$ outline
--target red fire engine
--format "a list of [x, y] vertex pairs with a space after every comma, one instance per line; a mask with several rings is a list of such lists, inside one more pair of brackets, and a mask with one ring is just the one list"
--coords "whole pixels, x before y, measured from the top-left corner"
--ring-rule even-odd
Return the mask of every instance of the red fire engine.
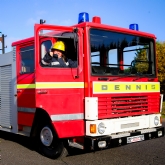
[[[58, 158], [67, 154], [66, 148], [71, 147], [75, 147], [81, 149], [91, 149], [93, 150], [107, 148], [114, 144], [121, 145], [164, 136], [164, 128], [162, 127], [160, 111], [162, 102], [162, 98], [160, 94], [160, 85], [158, 81], [157, 74], [155, 43], [156, 37], [148, 33], [138, 31], [138, 24], [131, 24], [129, 28], [122, 28], [101, 24], [101, 17], [94, 17], [90, 23], [88, 13], [79, 13], [78, 24], [71, 26], [57, 26], [45, 24], [35, 24], [34, 31], [34, 37], [29, 38], [12, 43], [12, 52], [0, 55], [0, 130], [35, 138], [41, 153], [46, 156], [52, 158]], [[61, 41], [65, 43], [65, 53], [66, 57], [78, 63], [77, 67], [73, 68], [69, 67], [63, 68], [51, 66], [42, 66], [41, 61], [45, 55], [57, 41]]]

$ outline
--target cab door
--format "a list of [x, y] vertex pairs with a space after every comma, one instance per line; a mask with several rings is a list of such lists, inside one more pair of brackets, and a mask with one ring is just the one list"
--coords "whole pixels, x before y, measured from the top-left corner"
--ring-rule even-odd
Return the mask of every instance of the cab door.
[[35, 64], [34, 59], [35, 61], [34, 50], [34, 38], [32, 39], [25, 39], [27, 40], [23, 42], [19, 41], [17, 44], [17, 56], [16, 54], [17, 62], [17, 101], [18, 109], [17, 107], [18, 113], [18, 131], [21, 131], [21, 134], [24, 134], [24, 132], [27, 136], [27, 132], [29, 133], [28, 135], [30, 135], [30, 131], [25, 131], [24, 129], [27, 128], [30, 130], [29, 127], [30, 129], [32, 125], [35, 112]]
[[[35, 25], [35, 40], [36, 72], [36, 106], [39, 109], [43, 109], [50, 117], [56, 128], [59, 137], [74, 136], [84, 136], [84, 89], [83, 56], [83, 43], [82, 30], [81, 28], [77, 29], [73, 27], [52, 26], [43, 24], [41, 25]], [[77, 61], [77, 67], [73, 68], [65, 68], [46, 66], [41, 66], [41, 61], [45, 53], [50, 50], [52, 45], [59, 40], [65, 42], [65, 56], [73, 61]], [[74, 131], [70, 131], [72, 127], [77, 127], [77, 129], [74, 128]]]

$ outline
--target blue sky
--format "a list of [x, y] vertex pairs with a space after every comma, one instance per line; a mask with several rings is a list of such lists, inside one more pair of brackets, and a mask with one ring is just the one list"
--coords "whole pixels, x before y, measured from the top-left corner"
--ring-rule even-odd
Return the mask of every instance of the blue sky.
[[[165, 0], [0, 0], [0, 11], [1, 15], [0, 20], [0, 31], [7, 36], [5, 41], [8, 48], [4, 51], [7, 52], [11, 50], [11, 43], [18, 40], [33, 36], [34, 34], [34, 24], [39, 22], [40, 19], [45, 19], [47, 24], [62, 25], [68, 26], [76, 24], [78, 21], [78, 14], [81, 12], [88, 12], [90, 21], [91, 21], [93, 16], [101, 16], [101, 23], [105, 24], [127, 28], [128, 28], [130, 23], [138, 23], [140, 31], [148, 32], [156, 35], [158, 41], [165, 41], [165, 18], [164, 20], [165, 12]], [[0, 46], [1, 49], [1, 43]]]

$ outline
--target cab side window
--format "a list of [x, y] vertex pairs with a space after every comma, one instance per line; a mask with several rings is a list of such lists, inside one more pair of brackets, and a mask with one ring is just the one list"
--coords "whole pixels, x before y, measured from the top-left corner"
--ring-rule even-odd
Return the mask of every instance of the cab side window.
[[[40, 64], [42, 67], [46, 67], [63, 68], [76, 68], [78, 64], [77, 63], [77, 49], [76, 51], [75, 46], [74, 39], [70, 38], [63, 38], [57, 39], [59, 38], [54, 38], [55, 41], [52, 45], [52, 40], [46, 40], [42, 42], [41, 41], [40, 48]], [[47, 53], [51, 51], [53, 53], [52, 47], [58, 42], [62, 44], [64, 44], [64, 51], [62, 55], [63, 55], [62, 61], [57, 59], [53, 56], [53, 58], [52, 59], [50, 55], [51, 54]]]
[[49, 40], [42, 42], [41, 45], [41, 59], [43, 59], [43, 58], [48, 51], [49, 53], [49, 49], [50, 50], [52, 46], [52, 42]]
[[34, 72], [34, 46], [32, 45], [33, 46], [29, 46], [21, 48], [20, 51], [21, 62], [20, 67], [20, 73], [23, 74], [30, 73]]

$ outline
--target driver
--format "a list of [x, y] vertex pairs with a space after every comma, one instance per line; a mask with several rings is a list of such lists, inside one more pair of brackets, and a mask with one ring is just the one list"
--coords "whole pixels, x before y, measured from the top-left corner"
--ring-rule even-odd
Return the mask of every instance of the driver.
[[51, 49], [51, 51], [47, 52], [44, 57], [41, 61], [41, 63], [45, 66], [49, 66], [62, 67], [66, 68], [70, 67], [72, 68], [77, 67], [77, 61], [73, 61], [70, 59], [66, 58], [65, 53], [65, 45], [63, 41], [59, 41], [55, 42]]

